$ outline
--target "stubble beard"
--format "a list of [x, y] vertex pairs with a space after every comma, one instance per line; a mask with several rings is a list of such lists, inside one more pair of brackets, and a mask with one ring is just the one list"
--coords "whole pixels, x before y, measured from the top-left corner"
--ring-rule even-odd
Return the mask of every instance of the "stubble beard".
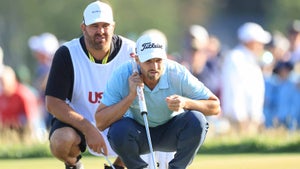
[[149, 73], [147, 73], [147, 77], [150, 81], [154, 81], [154, 82], [158, 80], [159, 79], [159, 75], [158, 74], [152, 75]]
[[102, 35], [96, 34], [93, 36], [91, 36], [87, 34], [86, 37], [87, 35], [87, 40], [89, 44], [89, 46], [96, 50], [103, 50], [104, 48], [104, 42], [100, 41], [102, 42], [97, 42], [96, 39], [97, 36], [101, 37], [100, 36]]

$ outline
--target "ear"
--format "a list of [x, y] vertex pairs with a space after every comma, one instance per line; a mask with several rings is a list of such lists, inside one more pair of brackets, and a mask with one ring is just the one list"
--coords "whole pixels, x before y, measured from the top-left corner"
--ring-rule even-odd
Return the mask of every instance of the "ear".
[[114, 29], [116, 25], [116, 23], [114, 22], [110, 24], [113, 26]]
[[84, 31], [85, 33], [86, 26], [83, 22], [82, 22], [80, 26], [83, 33]]

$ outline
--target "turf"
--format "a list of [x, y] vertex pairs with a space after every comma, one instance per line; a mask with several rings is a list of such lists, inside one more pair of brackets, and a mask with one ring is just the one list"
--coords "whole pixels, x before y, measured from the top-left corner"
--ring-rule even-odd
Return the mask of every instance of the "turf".
[[[277, 169], [298, 169], [299, 167], [300, 154], [298, 153], [280, 154], [246, 154], [214, 155], [197, 155], [192, 164], [187, 169], [199, 169], [203, 168], [208, 169], [264, 169], [268, 168]], [[28, 159], [0, 159], [0, 169], [60, 169], [64, 169], [63, 163], [53, 158], [30, 158]], [[82, 161], [84, 163], [85, 169], [103, 169], [103, 166], [106, 162], [104, 158], [98, 157], [89, 156], [83, 158]]]

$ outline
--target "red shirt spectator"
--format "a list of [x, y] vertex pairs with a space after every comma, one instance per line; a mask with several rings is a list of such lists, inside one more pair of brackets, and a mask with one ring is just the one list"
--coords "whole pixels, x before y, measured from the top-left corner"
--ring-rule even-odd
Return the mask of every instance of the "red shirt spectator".
[[22, 84], [17, 81], [15, 73], [12, 68], [6, 66], [3, 71], [3, 73], [0, 78], [0, 81], [3, 87], [0, 93], [0, 125], [5, 128], [14, 128], [19, 129], [23, 127], [30, 126], [32, 119], [37, 115], [38, 109], [37, 97], [34, 94], [28, 87]]

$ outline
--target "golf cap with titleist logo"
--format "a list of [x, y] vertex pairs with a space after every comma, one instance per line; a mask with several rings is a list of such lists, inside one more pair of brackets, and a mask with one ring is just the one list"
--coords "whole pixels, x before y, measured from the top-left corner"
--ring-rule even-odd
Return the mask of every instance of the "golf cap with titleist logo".
[[136, 54], [137, 54], [140, 61], [141, 62], [145, 62], [151, 59], [156, 58], [166, 59], [167, 58], [166, 49], [166, 41], [163, 37], [158, 34], [154, 33], [152, 33], [146, 34], [148, 33], [144, 34], [137, 40], [136, 45]]
[[87, 26], [98, 22], [102, 22], [111, 24], [114, 23], [112, 9], [108, 4], [98, 1], [96, 1], [88, 5], [84, 11], [83, 16], [84, 22]]
[[258, 24], [252, 22], [248, 22], [244, 24], [238, 29], [238, 37], [241, 42], [245, 42], [256, 41], [265, 44], [269, 43], [271, 41], [271, 37], [270, 33], [266, 31]]

